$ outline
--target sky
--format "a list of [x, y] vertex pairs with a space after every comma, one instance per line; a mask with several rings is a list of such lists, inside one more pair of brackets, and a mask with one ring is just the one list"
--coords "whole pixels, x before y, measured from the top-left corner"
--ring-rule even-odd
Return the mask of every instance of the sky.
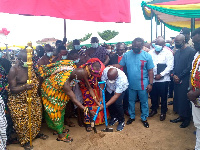
[[[0, 46], [5, 46], [4, 43], [6, 43], [10, 46], [17, 45], [26, 45], [30, 40], [35, 46], [37, 40], [41, 40], [44, 38], [51, 38], [53, 37], [57, 39], [63, 39], [64, 35], [64, 21], [63, 19], [45, 16], [25, 16], [13, 14], [0, 13], [0, 29], [7, 28], [10, 32], [6, 39], [4, 36], [0, 36]], [[96, 34], [97, 32], [101, 32], [105, 30], [114, 30], [119, 32], [119, 38], [125, 41], [131, 41], [137, 37], [142, 37], [146, 42], [151, 40], [151, 20], [145, 20], [141, 7], [142, 0], [130, 0], [131, 8], [131, 23], [107, 23], [87, 21], [75, 20], [66, 20], [66, 35], [69, 42], [74, 39], [78, 39], [84, 37], [84, 35], [88, 33], [92, 33]], [[166, 28], [166, 40], [173, 36], [175, 36], [179, 33]], [[153, 40], [156, 36], [156, 27], [154, 21], [153, 28]], [[160, 26], [158, 26], [158, 35], [160, 35]]]

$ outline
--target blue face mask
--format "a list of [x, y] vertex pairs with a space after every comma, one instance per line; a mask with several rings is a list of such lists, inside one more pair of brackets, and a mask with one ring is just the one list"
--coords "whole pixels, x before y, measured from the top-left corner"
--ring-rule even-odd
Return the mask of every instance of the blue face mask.
[[170, 43], [168, 43], [164, 44], [168, 47], [170, 47]]
[[162, 46], [153, 44], [152, 45], [155, 49], [155, 51], [159, 52], [164, 48]]
[[67, 58], [67, 55], [63, 55], [62, 58], [64, 60], [68, 59]]
[[74, 45], [75, 50], [80, 50], [80, 45]]
[[93, 48], [97, 48], [98, 47], [98, 43], [91, 43], [92, 47]]
[[79, 57], [78, 59], [73, 62], [75, 63], [79, 63], [80, 59]]
[[4, 57], [3, 56], [3, 53], [1, 51], [0, 53], [0, 58]]

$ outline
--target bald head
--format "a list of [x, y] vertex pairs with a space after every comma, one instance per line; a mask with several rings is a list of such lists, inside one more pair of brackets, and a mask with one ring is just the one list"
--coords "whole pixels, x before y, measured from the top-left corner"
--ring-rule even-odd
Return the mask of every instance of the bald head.
[[20, 59], [24, 62], [28, 61], [27, 60], [27, 54], [26, 50], [21, 50], [18, 55], [18, 59]]
[[115, 80], [118, 76], [118, 72], [116, 68], [110, 68], [108, 71], [107, 75], [109, 80]]
[[163, 37], [161, 36], [156, 39], [156, 43], [154, 44], [158, 45], [163, 46], [165, 45], [165, 41]]
[[175, 39], [175, 46], [177, 49], [181, 49], [185, 48], [185, 36], [182, 34], [178, 35], [177, 35]]

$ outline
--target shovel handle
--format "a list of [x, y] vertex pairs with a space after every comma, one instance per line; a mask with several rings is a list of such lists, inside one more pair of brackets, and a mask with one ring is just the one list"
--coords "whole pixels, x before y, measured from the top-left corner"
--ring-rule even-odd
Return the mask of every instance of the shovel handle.
[[[100, 110], [100, 105], [97, 109], [95, 116], [93, 118], [94, 123], [95, 122], [97, 118], [98, 114]], [[100, 103], [101, 106], [102, 102], [102, 100]]]
[[[98, 85], [101, 91], [104, 92], [104, 91], [106, 87], [106, 82], [104, 81], [100, 81], [102, 82], [98, 82]], [[100, 86], [100, 84], [104, 84], [104, 88], [102, 89]]]

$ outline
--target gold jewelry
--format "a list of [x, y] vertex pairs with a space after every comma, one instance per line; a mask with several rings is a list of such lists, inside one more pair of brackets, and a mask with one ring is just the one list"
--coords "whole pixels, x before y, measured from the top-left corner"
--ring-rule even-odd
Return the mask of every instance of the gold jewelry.
[[88, 107], [85, 107], [84, 109], [84, 113], [87, 115], [89, 111]]
[[93, 99], [96, 99], [96, 96], [94, 96]]

